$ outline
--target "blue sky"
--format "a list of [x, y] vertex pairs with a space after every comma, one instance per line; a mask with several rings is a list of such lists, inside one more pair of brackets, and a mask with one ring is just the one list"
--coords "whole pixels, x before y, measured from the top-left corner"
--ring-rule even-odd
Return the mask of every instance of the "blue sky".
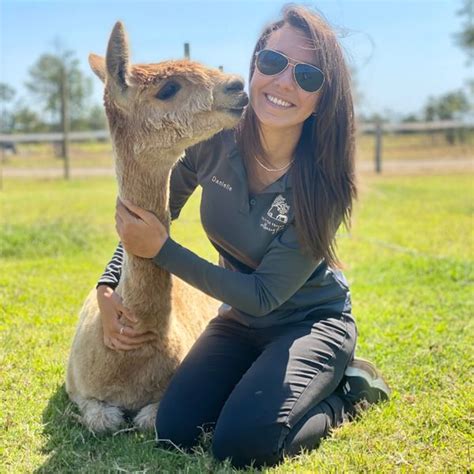
[[[238, 73], [247, 78], [248, 66], [254, 43], [264, 24], [277, 18], [283, 2], [271, 0], [263, 1], [196, 1], [84, 0], [42, 1], [0, 0], [0, 81], [6, 82], [16, 88], [19, 95], [27, 99], [27, 93], [23, 86], [30, 67], [42, 53], [54, 51], [54, 39], [60, 38], [65, 47], [75, 51], [85, 73], [91, 76], [87, 62], [88, 52], [104, 53], [109, 35], [115, 21], [119, 19], [124, 22], [129, 34], [133, 62], [153, 62], [183, 56], [183, 42], [190, 42], [192, 58], [216, 67], [222, 65], [226, 71]], [[467, 64], [465, 54], [455, 45], [453, 34], [460, 30], [462, 19], [455, 14], [461, 7], [461, 0], [328, 0], [315, 2], [301, 2], [306, 5], [316, 7], [338, 31], [350, 64], [357, 70], [357, 83], [363, 97], [359, 110], [368, 114], [390, 110], [396, 115], [420, 112], [429, 95], [438, 95], [463, 86], [468, 78], [474, 74]], [[94, 78], [94, 102], [101, 102], [101, 84]]]

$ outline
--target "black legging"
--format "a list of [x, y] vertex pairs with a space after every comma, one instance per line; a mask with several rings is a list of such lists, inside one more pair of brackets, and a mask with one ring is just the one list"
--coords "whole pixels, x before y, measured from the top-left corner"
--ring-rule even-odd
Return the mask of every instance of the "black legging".
[[235, 467], [273, 465], [280, 461], [284, 455], [294, 455], [302, 450], [316, 447], [330, 429], [341, 424], [347, 414], [353, 414], [353, 406], [335, 390], [342, 378], [347, 365], [353, 357], [357, 335], [355, 323], [351, 315], [343, 314], [316, 318], [308, 318], [301, 322], [261, 329], [252, 329], [221, 316], [214, 318], [194, 345], [174, 376], [159, 406], [156, 424], [160, 445], [174, 445], [187, 449], [195, 445], [203, 429], [214, 427], [212, 452], [219, 461], [229, 457]]

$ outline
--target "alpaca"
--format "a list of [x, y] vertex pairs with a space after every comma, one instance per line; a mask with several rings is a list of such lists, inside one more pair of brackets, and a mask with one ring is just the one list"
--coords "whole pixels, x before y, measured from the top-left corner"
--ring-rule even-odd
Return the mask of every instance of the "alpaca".
[[[111, 34], [105, 58], [92, 54], [88, 58], [92, 70], [105, 83], [104, 100], [112, 141], [119, 196], [153, 212], [169, 228], [169, 179], [171, 168], [187, 147], [209, 138], [221, 130], [235, 126], [248, 99], [243, 89], [243, 79], [187, 60], [166, 61], [156, 64], [129, 65], [128, 41], [123, 25], [118, 21]], [[126, 254], [118, 291], [125, 305], [135, 312], [140, 322], [136, 329], [155, 332], [157, 340], [131, 351], [115, 352], [104, 345], [102, 325], [95, 290], [90, 293], [82, 308], [68, 363], [66, 389], [70, 399], [78, 405], [82, 423], [93, 432], [116, 430], [124, 420], [124, 416], [133, 416], [134, 425], [140, 429], [153, 428], [158, 403], [172, 375], [209, 319], [217, 314], [218, 302], [161, 269], [150, 260]]]

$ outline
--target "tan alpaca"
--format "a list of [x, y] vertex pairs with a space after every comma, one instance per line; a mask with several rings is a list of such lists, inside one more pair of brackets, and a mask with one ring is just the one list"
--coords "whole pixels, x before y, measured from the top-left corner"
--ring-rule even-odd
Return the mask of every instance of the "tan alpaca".
[[[242, 80], [186, 60], [168, 61], [157, 64], [130, 65], [127, 39], [122, 23], [117, 23], [112, 32], [105, 58], [90, 54], [89, 62], [93, 70], [105, 84], [104, 100], [112, 140], [120, 196], [154, 213], [169, 227], [168, 195], [170, 169], [187, 147], [210, 137], [222, 129], [235, 126], [247, 101]], [[209, 319], [216, 315], [218, 302], [198, 291], [156, 266], [149, 260], [128, 255], [125, 259], [118, 291], [127, 307], [133, 310], [140, 320], [138, 329], [156, 332], [158, 340], [137, 350], [120, 352], [113, 351], [104, 345], [102, 327], [95, 291], [90, 293], [82, 309], [68, 364], [66, 388], [71, 399], [79, 406], [84, 424], [93, 431], [116, 430], [123, 421], [124, 412], [134, 414], [134, 424], [142, 430], [153, 427], [158, 402], [177, 367]]]

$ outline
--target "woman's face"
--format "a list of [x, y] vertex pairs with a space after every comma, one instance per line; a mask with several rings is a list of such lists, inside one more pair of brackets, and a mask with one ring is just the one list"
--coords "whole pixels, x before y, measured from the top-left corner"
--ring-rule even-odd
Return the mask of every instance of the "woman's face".
[[[253, 108], [260, 122], [264, 126], [274, 128], [292, 128], [296, 126], [300, 128], [305, 120], [315, 111], [321, 92], [309, 93], [300, 88], [293, 78], [293, 67], [291, 63], [282, 73], [272, 76], [267, 76], [259, 72], [256, 67], [250, 83], [250, 100]], [[303, 62], [318, 66], [312, 42], [305, 36], [303, 32], [285, 23], [283, 27], [271, 34], [265, 47], [282, 53], [297, 62]], [[273, 103], [274, 98], [284, 101], [283, 105]]]

